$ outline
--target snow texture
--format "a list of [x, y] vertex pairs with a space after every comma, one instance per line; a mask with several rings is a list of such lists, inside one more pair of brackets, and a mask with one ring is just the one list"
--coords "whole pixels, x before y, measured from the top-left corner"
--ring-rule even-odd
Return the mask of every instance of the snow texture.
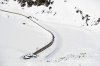
[[[38, 6], [26, 7], [28, 6], [22, 7], [20, 5], [17, 1], [9, 0], [0, 0], [0, 66], [100, 66], [100, 21], [100, 13], [99, 15], [100, 10], [99, 6], [100, 6], [99, 2], [100, 2], [99, 0], [54, 0], [54, 3], [51, 5], [49, 5], [53, 8], [45, 7], [44, 5]], [[40, 27], [36, 24], [29, 20], [30, 19], [33, 19], [31, 20], [35, 21], [49, 30], [52, 31], [55, 36], [55, 40], [52, 46], [47, 49], [39, 54], [37, 57], [38, 58], [34, 58], [27, 60], [22, 59], [22, 56], [27, 54], [32, 53], [39, 49], [43, 47], [49, 42], [50, 42], [52, 36], [46, 31]], [[25, 15], [29, 18], [22, 17], [24, 16], [1, 11], [1, 9]]]

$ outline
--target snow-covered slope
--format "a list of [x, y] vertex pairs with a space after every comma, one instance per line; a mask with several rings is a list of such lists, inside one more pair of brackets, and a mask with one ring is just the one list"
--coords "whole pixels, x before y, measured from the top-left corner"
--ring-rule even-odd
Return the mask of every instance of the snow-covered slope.
[[[27, 16], [32, 16], [29, 18], [37, 22], [51, 31], [52, 31], [55, 36], [55, 40], [53, 45], [48, 49], [42, 52], [39, 57], [35, 59], [25, 60], [21, 59], [20, 57], [28, 53], [32, 53], [37, 50], [36, 49], [36, 48], [39, 49], [44, 46], [50, 41], [51, 37], [51, 36], [48, 32], [44, 30], [34, 23], [32, 22], [28, 19], [22, 16], [4, 12], [0, 11], [0, 59], [1, 57], [0, 62], [1, 66], [44, 66], [48, 65], [49, 66], [55, 65], [53, 66], [67, 66], [65, 65], [72, 66], [100, 66], [100, 62], [99, 64], [100, 59], [99, 54], [100, 56], [100, 33], [99, 28], [100, 30], [100, 24], [96, 25], [95, 24], [100, 15], [99, 14], [100, 8], [99, 10], [99, 5], [98, 0], [79, 0], [73, 1], [75, 0], [69, 0], [66, 2], [65, 2], [62, 0], [54, 0], [54, 4], [52, 6], [52, 13], [46, 13], [51, 11], [47, 8], [48, 7], [42, 6], [39, 7], [35, 6], [28, 8], [27, 7], [21, 8], [20, 5], [12, 0], [11, 0], [7, 3], [9, 4], [0, 4], [0, 9], [11, 11], [17, 13], [23, 14]], [[87, 13], [90, 17], [88, 18], [90, 19], [88, 22], [89, 26], [86, 25], [86, 20], [82, 20], [82, 16], [86, 16]], [[48, 12], [42, 13], [42, 12], [44, 10]], [[76, 13], [77, 10], [79, 10], [79, 13]], [[82, 10], [82, 14], [81, 12]]]
[[[39, 26], [38, 25], [27, 18], [20, 15], [20, 16], [16, 14], [9, 13], [1, 11], [0, 12], [0, 37], [1, 35], [0, 40], [0, 54], [1, 52], [0, 57], [1, 57], [0, 61], [0, 64], [7, 64], [9, 62], [10, 64], [13, 63], [17, 62], [19, 59], [23, 59], [21, 57], [27, 54], [32, 53], [48, 44], [51, 40], [52, 38], [51, 34]], [[51, 52], [46, 52], [49, 53]], [[14, 58], [16, 59], [13, 59]]]
[[[63, 1], [65, 0], [54, 0], [54, 4], [49, 6], [52, 6], [52, 8], [50, 11], [48, 7], [42, 6], [33, 6], [29, 8], [26, 7], [28, 6], [22, 7], [21, 8], [19, 3], [18, 5], [18, 2], [12, 0], [8, 0], [10, 1], [6, 4], [0, 4], [0, 7], [3, 9], [5, 9], [16, 12], [27, 15], [28, 16], [32, 16], [33, 19], [34, 17], [40, 20], [43, 20], [48, 21], [54, 23], [67, 24], [71, 25], [75, 25], [80, 26], [85, 25], [86, 20], [82, 20], [82, 18], [81, 14], [77, 13], [79, 14], [76, 13], [77, 10], [81, 10], [83, 14], [82, 14], [85, 18], [85, 15], [89, 14], [87, 15], [91, 16], [89, 18], [90, 20], [88, 21], [89, 25], [90, 26], [94, 24], [98, 19], [100, 15], [99, 14], [100, 11], [98, 2], [100, 1], [96, 0], [87, 0], [89, 1], [85, 0], [80, 0], [82, 1], [78, 0], [69, 0], [66, 2]], [[93, 28], [95, 27], [93, 26], [92, 26]], [[44, 13], [43, 11], [44, 9]], [[95, 28], [97, 28], [96, 26]]]

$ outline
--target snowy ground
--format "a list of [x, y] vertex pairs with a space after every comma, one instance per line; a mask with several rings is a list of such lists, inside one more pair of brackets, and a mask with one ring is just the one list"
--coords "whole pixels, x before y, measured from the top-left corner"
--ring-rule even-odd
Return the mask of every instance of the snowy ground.
[[[100, 30], [100, 24], [91, 26], [90, 25], [94, 24], [94, 23], [100, 15], [99, 14], [100, 10], [99, 5], [99, 0], [78, 0], [76, 1], [70, 0], [66, 2], [65, 2], [62, 0], [55, 0], [55, 4], [51, 7], [53, 7], [52, 12], [51, 14], [45, 13], [41, 14], [41, 11], [44, 9], [48, 11], [48, 8], [44, 7], [45, 6], [35, 7], [35, 6], [30, 8], [24, 7], [24, 9], [20, 7], [17, 3], [18, 2], [11, 3], [14, 1], [10, 0], [11, 1], [7, 4], [0, 4], [0, 9], [11, 11], [17, 13], [23, 14], [27, 16], [32, 16], [32, 18], [31, 19], [37, 22], [46, 28], [50, 30], [54, 33], [55, 37], [55, 40], [53, 45], [49, 48], [41, 53], [40, 53], [38, 58], [34, 58], [29, 60], [24, 60], [20, 57], [26, 54], [34, 52], [38, 49], [44, 46], [51, 40], [51, 36], [50, 33], [49, 33], [28, 19], [22, 16], [4, 12], [0, 11], [0, 62], [1, 66], [44, 66], [48, 65], [49, 66], [100, 66], [100, 62], [99, 64], [100, 59], [99, 54], [100, 56], [100, 33], [99, 28]], [[88, 14], [92, 17], [89, 18], [91, 19], [89, 22], [89, 26], [86, 26], [85, 21], [82, 21], [81, 16], [81, 15], [76, 13], [76, 11], [77, 9], [82, 10], [84, 14], [82, 15]], [[56, 14], [56, 15], [53, 14], [57, 13]], [[77, 7], [76, 9], [74, 8]]]

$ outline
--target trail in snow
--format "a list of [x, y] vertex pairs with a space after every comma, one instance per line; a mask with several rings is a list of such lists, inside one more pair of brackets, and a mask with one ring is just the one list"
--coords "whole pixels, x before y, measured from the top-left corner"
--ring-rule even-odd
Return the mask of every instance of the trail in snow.
[[[69, 0], [67, 4], [66, 2], [66, 8], [64, 3], [62, 3], [62, 0], [58, 1], [59, 0], [56, 0], [56, 4], [54, 6], [54, 10], [58, 10], [56, 18], [52, 16], [48, 17], [44, 14], [45, 15], [38, 15], [37, 17], [41, 19], [42, 20], [43, 20], [47, 19], [45, 23], [47, 22], [51, 27], [49, 28], [53, 28], [53, 32], [55, 35], [55, 39], [56, 37], [54, 44], [56, 43], [58, 44], [55, 50], [53, 52], [52, 49], [50, 54], [46, 54], [45, 52], [42, 53], [47, 55], [46, 56], [47, 59], [53, 59], [51, 58], [55, 59], [54, 58], [58, 61], [59, 61], [59, 58], [66, 57], [69, 55], [70, 55], [70, 58], [67, 60], [66, 60], [65, 64], [63, 61], [66, 59], [61, 60], [60, 58], [60, 62], [62, 62], [57, 64], [56, 63], [54, 64], [54, 61], [50, 63], [45, 63], [47, 62], [39, 61], [42, 63], [37, 62], [33, 64], [33, 62], [28, 63], [29, 66], [33, 65], [38, 66], [45, 65], [43, 66], [47, 65], [50, 66], [55, 65], [62, 66], [62, 65], [64, 66], [68, 65], [69, 66], [100, 66], [99, 62], [100, 60], [100, 51], [99, 53], [100, 49], [100, 44], [99, 46], [100, 42], [99, 40], [100, 36], [99, 38], [100, 33], [99, 28], [100, 28], [99, 24], [98, 26], [88, 26], [80, 27], [81, 23], [85, 23], [81, 20], [81, 16], [80, 15], [76, 15], [74, 8], [77, 7], [84, 12], [84, 16], [86, 14], [88, 14], [92, 16], [91, 20], [92, 18], [91, 22], [95, 21], [96, 19], [93, 18], [98, 18], [99, 16], [99, 14], [98, 14], [100, 10], [99, 11], [99, 7], [97, 7], [97, 4], [94, 4], [95, 0], [87, 0], [89, 1], [85, 0]], [[86, 53], [86, 57], [87, 55], [88, 57], [81, 59], [83, 58], [75, 58], [77, 55], [78, 57], [81, 56], [77, 54], [81, 54], [79, 53]], [[71, 24], [78, 26], [78, 28], [74, 27], [74, 28], [67, 25], [67, 24], [73, 25]], [[28, 9], [26, 9], [29, 13], [33, 14], [33, 11], [31, 12], [32, 9], [30, 7], [29, 11]], [[46, 52], [51, 51], [47, 49], [46, 51], [45, 49]], [[63, 47], [59, 49], [59, 46]], [[76, 60], [73, 62], [74, 58]], [[62, 43], [62, 46], [59, 44]], [[54, 22], [56, 22], [55, 25], [54, 24]], [[14, 11], [16, 10], [11, 9]], [[68, 63], [66, 62], [71, 61]], [[79, 62], [78, 64], [76, 63]], [[58, 4], [60, 3], [60, 5]], [[52, 22], [53, 24], [51, 24]], [[58, 24], [59, 22], [59, 26]], [[61, 25], [62, 23], [63, 25]], [[66, 25], [64, 25], [65, 23]], [[92, 31], [93, 29], [93, 33]], [[72, 61], [73, 63], [71, 63]], [[96, 33], [97, 32], [99, 33]]]
[[[34, 57], [34, 55], [36, 55], [43, 51], [49, 47], [54, 43], [54, 38], [55, 38], [53, 33], [49, 30], [39, 24], [31, 19], [28, 20], [30, 20], [42, 28], [48, 32], [52, 35], [52, 40], [45, 46], [35, 52], [34, 53], [23, 56], [23, 59], [29, 59]], [[0, 9], [0, 11], [6, 12], [19, 15], [23, 16], [27, 18], [28, 18], [28, 17], [22, 14], [12, 12]]]

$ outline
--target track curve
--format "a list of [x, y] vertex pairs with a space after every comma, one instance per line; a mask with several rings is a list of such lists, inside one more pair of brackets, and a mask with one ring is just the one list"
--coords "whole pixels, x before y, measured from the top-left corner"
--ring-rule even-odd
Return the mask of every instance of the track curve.
[[0, 11], [1, 11], [14, 14], [22, 16], [30, 20], [34, 23], [38, 25], [38, 26], [42, 28], [46, 31], [51, 34], [52, 38], [50, 42], [46, 45], [38, 50], [30, 54], [24, 55], [22, 58], [26, 60], [26, 59], [30, 59], [37, 56], [37, 54], [38, 54], [50, 47], [54, 42], [55, 38], [54, 34], [49, 30], [44, 27], [38, 23], [34, 21], [33, 20], [28, 18], [28, 16], [21, 14], [9, 11], [0, 9]]

